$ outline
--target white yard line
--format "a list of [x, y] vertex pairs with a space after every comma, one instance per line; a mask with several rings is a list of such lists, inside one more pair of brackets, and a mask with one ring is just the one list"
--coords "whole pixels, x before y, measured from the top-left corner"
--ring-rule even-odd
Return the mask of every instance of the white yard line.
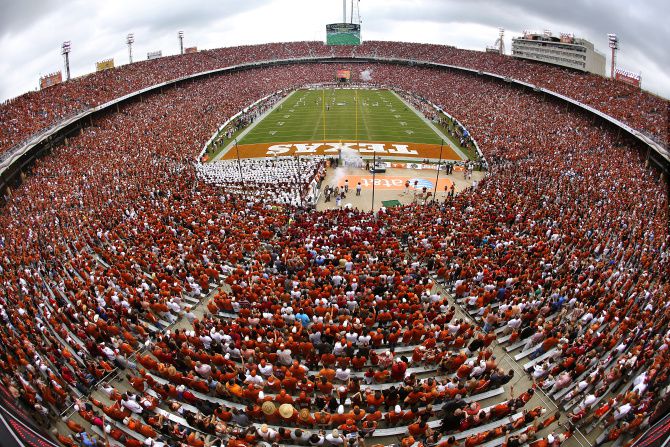
[[263, 113], [251, 124], [245, 129], [232, 141], [221, 151], [217, 155], [212, 161], [220, 160], [235, 144], [235, 140], [239, 141], [252, 130], [271, 113], [284, 102], [295, 94], [299, 90], [295, 90], [289, 94], [278, 102], [272, 107]]
[[420, 112], [414, 108], [411, 104], [407, 103], [403, 98], [394, 91], [390, 90], [393, 95], [394, 95], [411, 110], [431, 128], [437, 135], [441, 137], [448, 146], [454, 150], [459, 157], [463, 160], [469, 160], [469, 158], [439, 129], [429, 120]]

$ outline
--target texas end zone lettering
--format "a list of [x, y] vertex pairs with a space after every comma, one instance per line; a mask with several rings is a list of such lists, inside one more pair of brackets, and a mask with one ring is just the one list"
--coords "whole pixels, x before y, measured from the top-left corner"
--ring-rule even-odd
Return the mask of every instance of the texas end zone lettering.
[[399, 189], [403, 187], [406, 179], [395, 178], [387, 179], [379, 179], [371, 180], [373, 179], [363, 177], [360, 181], [363, 188], [366, 188], [374, 186], [392, 189]]
[[399, 144], [373, 143], [349, 143], [330, 142], [326, 143], [313, 143], [279, 144], [270, 146], [267, 150], [267, 155], [282, 155], [286, 154], [291, 155], [321, 155], [336, 154], [344, 150], [350, 150], [357, 151], [361, 154], [387, 154], [404, 156], [419, 155], [416, 150], [409, 149], [409, 145]]

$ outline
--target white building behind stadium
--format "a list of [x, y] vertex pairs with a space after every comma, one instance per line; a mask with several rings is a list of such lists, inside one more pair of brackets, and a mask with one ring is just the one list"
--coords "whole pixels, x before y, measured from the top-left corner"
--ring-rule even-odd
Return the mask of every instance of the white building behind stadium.
[[596, 74], [601, 76], [605, 76], [605, 56], [596, 50], [593, 43], [584, 39], [576, 38], [570, 34], [563, 34], [559, 37], [553, 36], [546, 30], [543, 34], [531, 33], [525, 33], [522, 37], [512, 38], [512, 55], [515, 57], [538, 61]]

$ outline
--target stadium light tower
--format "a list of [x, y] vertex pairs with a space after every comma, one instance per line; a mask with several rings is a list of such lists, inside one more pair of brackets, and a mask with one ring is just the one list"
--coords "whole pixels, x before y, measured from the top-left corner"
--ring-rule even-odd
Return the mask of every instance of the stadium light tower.
[[179, 31], [178, 33], [178, 37], [180, 45], [180, 54], [184, 55], [184, 48], [183, 43], [184, 33], [183, 31]]
[[616, 34], [608, 34], [609, 48], [610, 46], [612, 54], [611, 57], [611, 79], [615, 79], [615, 70], [616, 52], [618, 49], [618, 38]]
[[506, 54], [505, 53], [504, 34], [504, 28], [499, 28], [499, 37], [497, 42], [499, 46], [499, 53], [502, 55]]
[[65, 41], [62, 45], [62, 54], [64, 57], [65, 62], [66, 80], [70, 80], [70, 71], [69, 58], [69, 54], [71, 50], [71, 41]]
[[131, 65], [133, 61], [132, 54], [132, 45], [134, 42], [134, 34], [130, 32], [127, 36], [126, 42], [128, 46], [129, 62]]
[[343, 18], [342, 23], [346, 23], [347, 22], [346, 17], [346, 0], [343, 0]]

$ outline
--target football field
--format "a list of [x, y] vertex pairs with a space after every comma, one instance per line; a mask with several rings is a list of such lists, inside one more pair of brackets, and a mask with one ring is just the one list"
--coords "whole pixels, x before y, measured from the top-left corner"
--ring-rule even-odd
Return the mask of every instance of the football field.
[[334, 88], [336, 89], [298, 90], [293, 93], [240, 140], [237, 144], [244, 145], [262, 143], [276, 143], [314, 141], [397, 142], [406, 143], [440, 144], [441, 138], [416, 112], [395, 94], [388, 90], [348, 89]]
[[214, 159], [253, 158], [273, 156], [310, 155], [336, 155], [344, 150], [358, 151], [361, 156], [368, 158], [376, 155], [390, 161], [443, 160], [464, 160], [468, 158], [446, 135], [394, 92], [382, 89], [317, 88], [295, 90], [259, 119], [230, 140]]

